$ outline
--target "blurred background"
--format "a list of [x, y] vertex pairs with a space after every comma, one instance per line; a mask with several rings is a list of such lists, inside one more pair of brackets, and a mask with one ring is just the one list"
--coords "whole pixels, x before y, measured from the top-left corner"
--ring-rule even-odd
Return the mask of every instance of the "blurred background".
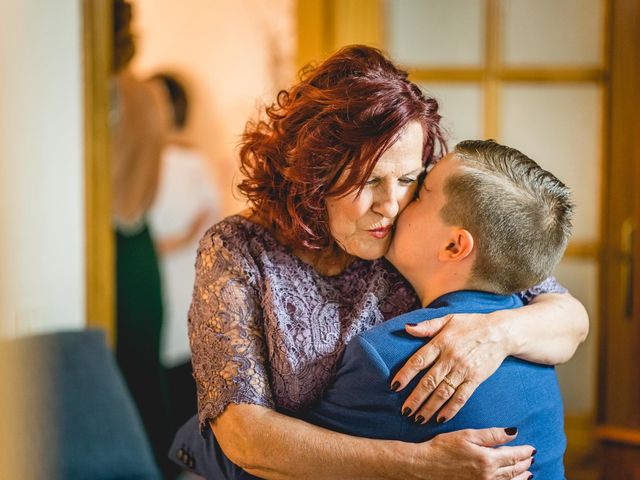
[[[493, 138], [523, 151], [572, 187], [577, 206], [574, 235], [555, 276], [587, 307], [591, 321], [590, 335], [571, 361], [557, 368], [565, 403], [567, 446], [568, 479], [640, 479], [640, 321], [638, 243], [633, 241], [640, 205], [635, 186], [640, 177], [640, 0], [268, 0], [133, 0], [126, 28], [136, 45], [126, 68], [130, 75], [143, 83], [159, 73], [178, 79], [188, 96], [188, 117], [178, 129], [171, 87], [163, 90], [173, 135], [171, 144], [194, 164], [189, 173], [202, 191], [202, 203], [193, 206], [185, 196], [194, 183], [171, 186], [160, 186], [150, 211], [183, 204], [189, 223], [151, 224], [151, 234], [168, 242], [184, 237], [182, 256], [188, 260], [196, 254], [192, 241], [209, 224], [244, 207], [232, 189], [238, 179], [236, 148], [246, 121], [256, 115], [261, 105], [294, 81], [300, 66], [323, 59], [342, 45], [361, 42], [383, 48], [429, 94], [438, 98], [451, 146], [465, 138]], [[109, 164], [115, 149], [111, 134], [118, 101], [111, 59], [119, 32], [113, 23], [113, 2], [108, 0], [10, 1], [0, 4], [0, 265], [0, 332], [5, 346], [30, 336], [102, 328], [111, 347], [115, 349], [117, 254], [112, 227], [112, 200], [118, 191]], [[55, 455], [55, 445], [45, 445], [39, 454], [24, 431], [33, 411], [48, 411], [38, 392], [39, 378], [18, 370], [28, 359], [2, 363], [1, 437], [0, 472], [17, 470], [5, 478], [22, 478], [39, 463], [15, 460]], [[181, 413], [195, 407], [188, 378], [189, 353], [186, 338], [186, 307], [165, 307], [160, 350], [160, 365], [173, 375], [168, 384]], [[160, 252], [160, 276], [169, 277], [169, 257]], [[165, 300], [171, 287], [162, 279]], [[31, 418], [29, 431], [40, 428]], [[165, 145], [162, 160], [171, 156]]]

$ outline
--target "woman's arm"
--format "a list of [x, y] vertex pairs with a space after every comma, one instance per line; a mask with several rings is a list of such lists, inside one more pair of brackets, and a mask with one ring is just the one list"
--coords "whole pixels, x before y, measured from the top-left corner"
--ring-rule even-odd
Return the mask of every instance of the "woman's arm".
[[428, 442], [417, 444], [352, 437], [327, 430], [255, 405], [230, 405], [210, 424], [220, 446], [229, 459], [253, 475], [268, 479], [296, 479], [303, 478], [326, 479], [395, 479], [399, 478], [412, 479], [528, 479], [530, 474], [527, 470], [531, 464], [533, 447], [525, 446], [491, 448], [515, 439], [504, 429], [465, 430], [440, 435]]
[[414, 336], [433, 337], [432, 341], [415, 353], [390, 382], [395, 390], [401, 390], [422, 370], [428, 369], [403, 406], [403, 411], [408, 408], [412, 413], [423, 417], [426, 423], [442, 406], [437, 421], [445, 421], [452, 418], [462, 408], [479, 384], [491, 376], [507, 356], [514, 356], [528, 361], [552, 365], [565, 362], [571, 358], [580, 343], [586, 338], [588, 331], [588, 317], [583, 305], [568, 293], [546, 293], [535, 297], [530, 304], [516, 309], [499, 311], [488, 314], [455, 314], [407, 327], [407, 331]]
[[579, 301], [569, 294], [548, 293], [537, 296], [526, 306], [519, 309], [495, 312], [497, 327], [502, 328], [505, 341], [510, 355], [532, 362], [553, 365], [561, 364], [571, 359], [579, 345], [586, 339], [589, 329], [589, 320], [588, 315], [584, 307]]

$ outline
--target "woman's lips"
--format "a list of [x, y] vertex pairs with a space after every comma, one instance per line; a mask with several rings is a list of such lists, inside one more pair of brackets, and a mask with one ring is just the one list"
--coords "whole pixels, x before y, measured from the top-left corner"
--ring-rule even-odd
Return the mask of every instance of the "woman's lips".
[[390, 226], [373, 229], [368, 230], [368, 231], [374, 238], [378, 239], [382, 239], [386, 237], [391, 231], [392, 229], [392, 225], [388, 225]]

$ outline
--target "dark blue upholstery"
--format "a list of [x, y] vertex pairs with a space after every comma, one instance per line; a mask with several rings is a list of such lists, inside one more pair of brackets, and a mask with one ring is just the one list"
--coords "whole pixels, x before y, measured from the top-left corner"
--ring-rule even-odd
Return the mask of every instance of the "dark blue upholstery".
[[42, 478], [71, 480], [78, 479], [159, 479], [160, 475], [155, 463], [139, 417], [114, 360], [113, 354], [106, 346], [103, 332], [96, 330], [60, 332], [0, 342], [0, 361], [13, 365], [21, 365], [24, 384], [16, 387], [16, 394], [26, 413], [20, 423], [22, 427], [18, 433], [33, 447], [15, 459], [18, 466], [23, 465], [28, 470], [30, 463], [37, 463]]

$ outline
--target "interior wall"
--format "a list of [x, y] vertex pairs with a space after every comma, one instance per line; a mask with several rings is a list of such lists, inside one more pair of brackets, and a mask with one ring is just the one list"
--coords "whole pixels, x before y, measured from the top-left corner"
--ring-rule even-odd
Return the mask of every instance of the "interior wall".
[[234, 197], [232, 187], [238, 181], [237, 154], [236, 147], [247, 120], [255, 115], [261, 101], [272, 101], [276, 92], [292, 83], [295, 76], [295, 5], [293, 0], [216, 0], [186, 0], [179, 2], [171, 0], [134, 0], [134, 27], [137, 38], [137, 53], [132, 66], [134, 71], [141, 76], [149, 76], [161, 68], [184, 74], [192, 89], [192, 138], [210, 157], [212, 175], [223, 197], [222, 215], [232, 214], [243, 207], [243, 203]]
[[0, 335], [10, 336], [70, 328], [82, 328], [85, 323], [83, 144], [81, 36], [81, 2], [74, 0], [43, 2], [36, 0], [22, 0], [18, 2], [2, 2], [0, 9], [0, 148], [0, 240]]

